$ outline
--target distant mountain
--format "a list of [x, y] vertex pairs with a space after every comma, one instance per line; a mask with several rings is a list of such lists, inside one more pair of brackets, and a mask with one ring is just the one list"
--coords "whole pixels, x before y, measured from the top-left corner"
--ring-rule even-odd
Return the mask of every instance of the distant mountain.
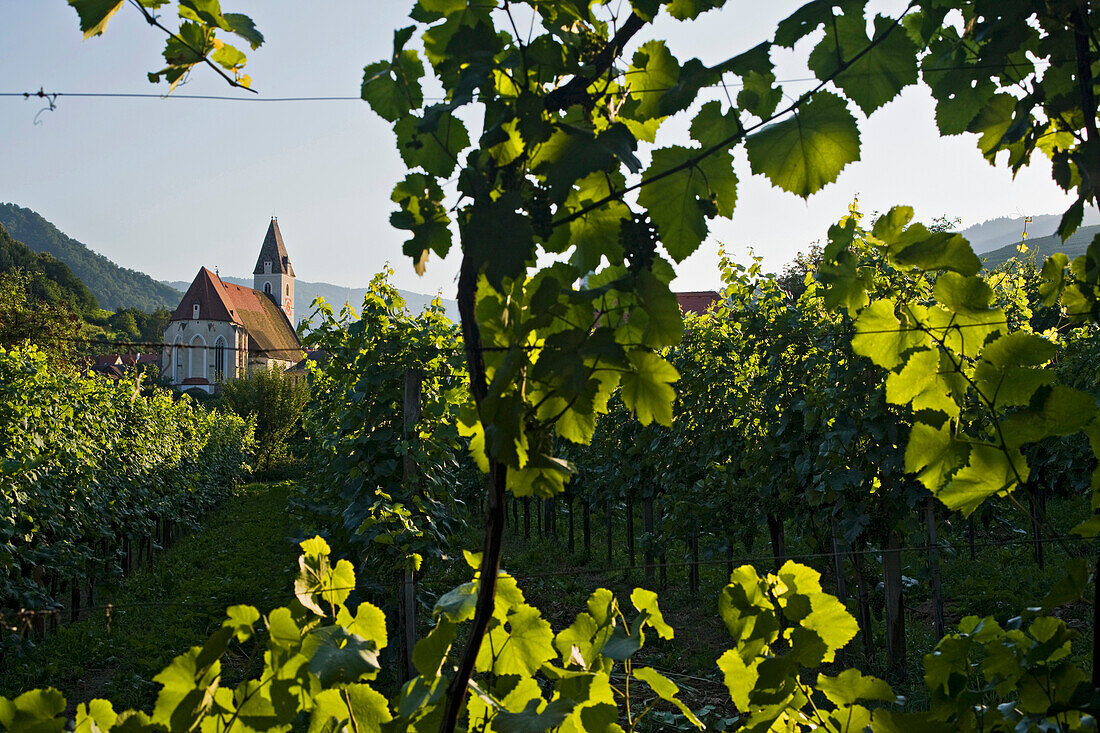
[[[1023, 217], [1009, 217], [1005, 216], [989, 220], [969, 227], [961, 231], [962, 235], [967, 238], [975, 252], [979, 254], [996, 250], [1010, 244], [1014, 247], [1020, 242], [1024, 226]], [[1061, 219], [1061, 214], [1045, 214], [1033, 216], [1032, 221], [1027, 224], [1027, 242], [1054, 234]], [[1100, 212], [1093, 208], [1086, 208], [1082, 224], [1086, 226], [1100, 223]]]
[[43, 301], [50, 305], [65, 303], [77, 314], [88, 316], [99, 310], [99, 304], [93, 294], [65, 263], [48, 253], [36, 253], [22, 243], [13, 239], [5, 228], [0, 224], [0, 274], [19, 269], [28, 277], [27, 285], [30, 297], [36, 301]]
[[[358, 311], [367, 292], [367, 288], [350, 288], [323, 282], [315, 282], [295, 280], [295, 313], [299, 320], [309, 317], [312, 312], [312, 302], [317, 297], [322, 297], [337, 310], [347, 301]], [[410, 311], [416, 313], [423, 311], [435, 297], [409, 291], [399, 290], [399, 294], [404, 298]], [[454, 321], [458, 321], [457, 301], [444, 299], [443, 303], [447, 316]], [[253, 288], [254, 279], [228, 276], [221, 276], [224, 281]], [[181, 291], [185, 291], [191, 281], [168, 281], [164, 284]]]
[[183, 294], [141, 272], [121, 267], [102, 255], [93, 251], [84, 244], [64, 234], [48, 221], [34, 211], [8, 203], [0, 203], [0, 225], [6, 228], [12, 238], [21, 242], [34, 252], [47, 253], [66, 264], [94, 295], [102, 308], [113, 311], [130, 307], [150, 312], [159, 307], [175, 309]]
[[[1084, 254], [1092, 240], [1100, 231], [1100, 225], [1082, 226], [1065, 242], [1056, 234], [1043, 237], [1033, 238], [1029, 235], [1027, 239], [1027, 252], [1022, 256], [1027, 257], [1034, 255], [1036, 265], [1040, 268], [1047, 257], [1056, 252], [1062, 252], [1068, 255], [1071, 260], [1075, 257]], [[1020, 256], [1017, 249], [1018, 241], [979, 256], [984, 260], [986, 269], [992, 270], [1014, 257]]]

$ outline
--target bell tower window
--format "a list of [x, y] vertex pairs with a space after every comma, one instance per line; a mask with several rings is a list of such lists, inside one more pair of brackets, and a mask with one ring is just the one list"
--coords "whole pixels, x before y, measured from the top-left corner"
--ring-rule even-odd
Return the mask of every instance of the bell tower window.
[[272, 271], [272, 262], [269, 260], [264, 260], [264, 270], [265, 274], [270, 274]]
[[270, 295], [272, 292], [272, 290], [270, 282], [265, 282], [264, 285], [264, 293]]
[[193, 306], [193, 319], [197, 320], [200, 316], [200, 304], [196, 303]]

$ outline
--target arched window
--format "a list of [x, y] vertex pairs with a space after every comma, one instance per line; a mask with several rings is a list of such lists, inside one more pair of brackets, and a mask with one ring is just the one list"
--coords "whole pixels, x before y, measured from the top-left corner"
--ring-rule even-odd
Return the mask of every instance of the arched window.
[[185, 377], [184, 373], [183, 354], [183, 348], [180, 340], [177, 336], [173, 350], [172, 358], [175, 376], [175, 381], [177, 384], [181, 383]]
[[264, 285], [264, 293], [270, 295], [272, 292], [272, 290], [270, 282], [265, 282]]
[[214, 347], [215, 355], [214, 353], [215, 379], [224, 379], [225, 375], [225, 359], [226, 343], [224, 339], [219, 336]]
[[199, 319], [200, 315], [200, 304], [196, 303], [193, 306], [193, 319]]
[[289, 283], [287, 283], [285, 287], [286, 295], [289, 296]]
[[188, 352], [188, 378], [201, 377], [205, 378], [207, 375], [207, 352], [205, 339], [200, 335], [196, 334], [192, 339], [189, 345]]

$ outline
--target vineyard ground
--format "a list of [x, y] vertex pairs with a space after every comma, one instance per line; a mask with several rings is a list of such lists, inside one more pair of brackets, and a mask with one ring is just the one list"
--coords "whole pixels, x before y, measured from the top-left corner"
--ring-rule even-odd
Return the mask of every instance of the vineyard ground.
[[[250, 603], [265, 611], [289, 601], [297, 548], [289, 539], [294, 525], [285, 508], [291, 483], [277, 483], [252, 483], [241, 487], [209, 515], [201, 528], [187, 535], [159, 556], [151, 569], [136, 572], [111, 587], [103, 588], [88, 618], [63, 626], [23, 657], [9, 657], [7, 668], [0, 673], [0, 694], [13, 695], [35, 687], [54, 686], [63, 691], [71, 707], [95, 697], [107, 697], [119, 707], [150, 708], [160, 685], [151, 680], [173, 657], [202, 641], [220, 625], [228, 605]], [[246, 644], [226, 667], [226, 681], [232, 684], [262, 662], [262, 655], [250, 655]], [[108, 615], [105, 604], [114, 606]]]
[[[568, 548], [568, 514], [562, 507], [555, 534], [537, 535], [536, 506], [531, 506], [531, 538], [524, 540], [521, 510], [519, 528], [510, 522], [505, 535], [504, 569], [515, 576], [528, 601], [540, 609], [556, 632], [570, 625], [594, 588], [606, 587], [614, 591], [630, 617], [629, 594], [638, 585], [659, 590], [662, 611], [677, 635], [669, 642], [651, 635], [635, 660], [665, 671], [682, 688], [684, 698], [695, 710], [709, 706], [718, 717], [733, 713], [728, 694], [714, 661], [731, 643], [717, 612], [718, 595], [728, 580], [723, 552], [702, 541], [699, 595], [689, 593], [686, 548], [674, 540], [667, 551], [667, 586], [661, 587], [659, 571], [653, 584], [644, 580], [641, 531], [636, 536], [638, 566], [630, 569], [622, 514], [615, 515], [612, 533], [612, 563], [607, 564], [605, 520], [598, 512], [592, 515], [591, 557], [584, 558], [579, 510], [575, 522], [574, 552]], [[1038, 567], [1020, 513], [1006, 504], [990, 514], [996, 521], [976, 521], [974, 558], [969, 555], [967, 523], [939, 523], [947, 632], [965, 615], [992, 616], [1003, 623], [1027, 606], [1037, 606], [1054, 582], [1063, 577], [1065, 564], [1072, 554], [1088, 551], [1086, 543], [1044, 542], [1045, 567]], [[923, 656], [936, 645], [924, 533], [915, 525], [904, 539], [903, 572], [908, 584], [905, 595], [907, 647], [907, 676], [894, 687], [908, 698], [912, 707], [923, 707]], [[847, 647], [840, 662], [886, 678], [880, 556], [869, 552], [865, 557], [874, 628], [874, 654], [868, 659], [858, 636]], [[837, 592], [831, 558], [805, 557], [822, 551], [811, 527], [787, 526], [788, 556], [820, 571], [827, 591]], [[1092, 637], [1091, 608], [1081, 602], [1054, 611], [1081, 635], [1074, 644], [1074, 655], [1087, 669]], [[1087, 497], [1050, 500], [1046, 509], [1051, 530], [1066, 535], [1086, 509]], [[440, 574], [430, 569], [423, 587], [428, 597], [469, 579], [469, 570], [460, 556]], [[749, 563], [761, 570], [773, 570], [766, 530], [762, 527], [752, 552], [740, 547], [733, 566]], [[474, 521], [456, 541], [457, 547], [478, 548], [481, 528]], [[857, 610], [849, 561], [849, 610], [856, 616]]]

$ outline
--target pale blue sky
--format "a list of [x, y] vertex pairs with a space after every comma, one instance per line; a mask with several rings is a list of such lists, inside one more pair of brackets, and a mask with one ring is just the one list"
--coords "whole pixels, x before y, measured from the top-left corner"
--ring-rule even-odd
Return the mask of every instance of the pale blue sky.
[[[200, 266], [218, 267], [225, 274], [249, 274], [272, 212], [276, 213], [299, 278], [362, 287], [387, 260], [394, 265], [399, 287], [453, 297], [457, 255], [430, 263], [427, 276], [418, 279], [400, 252], [401, 233], [389, 228], [390, 190], [404, 172], [389, 127], [362, 102], [250, 103], [144, 99], [102, 100], [60, 97], [56, 110], [36, 116], [42, 101], [0, 98], [0, 135], [5, 153], [0, 199], [33, 208], [69, 234], [121, 264], [163, 279], [191, 279]], [[1061, 212], [1069, 202], [1051, 180], [1044, 160], [1013, 180], [1007, 171], [990, 167], [977, 152], [973, 135], [939, 139], [932, 122], [933, 104], [923, 88], [911, 88], [864, 123], [862, 160], [848, 167], [837, 182], [805, 202], [751, 175], [743, 155], [738, 155], [738, 205], [732, 221], [717, 220], [710, 241], [679, 267], [675, 290], [717, 288], [716, 242], [740, 254], [750, 245], [776, 271], [799, 250], [821, 237], [857, 193], [865, 211], [883, 210], [896, 203], [912, 204], [920, 217], [959, 216], [968, 225], [1001, 215]], [[318, 0], [223, 0], [223, 10], [250, 14], [266, 38], [265, 46], [249, 54], [248, 71], [262, 97], [357, 95], [363, 65], [388, 55], [394, 28], [408, 24], [406, 1]], [[158, 67], [164, 39], [126, 5], [101, 37], [82, 42], [75, 13], [63, 0], [0, 0], [0, 92], [36, 91], [157, 92], [143, 74]], [[756, 44], [799, 2], [739, 3], [686, 26], [665, 18], [647, 37], [666, 37], [681, 62], [694, 54], [711, 63]], [[237, 95], [209, 71], [198, 71], [180, 92]], [[779, 78], [807, 76], [797, 53], [777, 58]], [[657, 142], [670, 145], [686, 139], [687, 120], [667, 124]], [[791, 83], [788, 92], [799, 93], [806, 83]]]

